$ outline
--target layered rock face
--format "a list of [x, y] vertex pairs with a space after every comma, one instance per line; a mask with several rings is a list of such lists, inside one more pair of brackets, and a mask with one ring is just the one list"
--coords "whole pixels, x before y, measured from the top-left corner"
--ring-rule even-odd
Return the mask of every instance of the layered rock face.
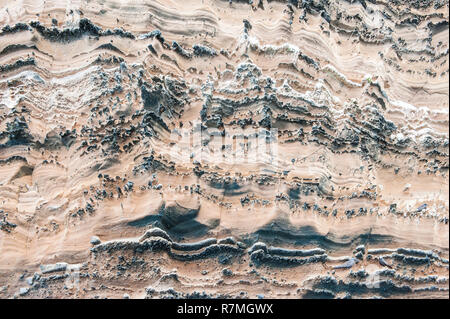
[[362, 0], [246, 1], [198, 0], [122, 1], [0, 1], [0, 298], [401, 298], [448, 298], [449, 212], [449, 43], [449, 5], [447, 0], [387, 1]]

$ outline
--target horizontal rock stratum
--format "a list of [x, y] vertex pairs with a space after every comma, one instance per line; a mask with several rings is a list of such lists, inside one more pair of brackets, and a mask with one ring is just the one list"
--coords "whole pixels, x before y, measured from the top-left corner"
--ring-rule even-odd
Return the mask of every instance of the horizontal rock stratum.
[[0, 298], [329, 298], [448, 298], [449, 219], [449, 10], [448, 0], [344, 1], [331, 0], [285, 1], [166, 0], [152, 1], [0, 1]]

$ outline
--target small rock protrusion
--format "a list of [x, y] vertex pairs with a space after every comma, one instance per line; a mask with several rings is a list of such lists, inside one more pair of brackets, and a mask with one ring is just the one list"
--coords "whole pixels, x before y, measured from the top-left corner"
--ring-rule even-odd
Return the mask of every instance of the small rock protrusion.
[[101, 239], [100, 241], [99, 237], [95, 236], [92, 236], [90, 242], [91, 244], [95, 246], [96, 245], [100, 244], [101, 243]]
[[228, 277], [233, 275], [233, 272], [228, 268], [224, 268], [222, 271], [222, 275]]

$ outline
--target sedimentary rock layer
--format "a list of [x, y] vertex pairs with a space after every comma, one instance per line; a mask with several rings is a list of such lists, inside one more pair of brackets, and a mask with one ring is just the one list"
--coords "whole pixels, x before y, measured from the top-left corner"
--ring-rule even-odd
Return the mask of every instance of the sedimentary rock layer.
[[158, 1], [23, 1], [19, 3], [0, 0], [0, 298], [92, 298], [96, 297], [169, 298], [448, 298], [449, 200], [449, 123], [448, 0], [391, 1], [337, 1], [333, 0], [281, 1], [164, 0]]

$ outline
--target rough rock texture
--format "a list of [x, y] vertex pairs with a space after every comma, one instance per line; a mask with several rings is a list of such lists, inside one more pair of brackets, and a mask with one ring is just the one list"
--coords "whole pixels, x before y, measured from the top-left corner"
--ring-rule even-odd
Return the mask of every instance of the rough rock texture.
[[170, 0], [148, 1], [0, 1], [0, 298], [376, 298], [448, 298], [449, 200], [449, 85], [448, 0], [345, 1], [327, 0], [280, 1]]

